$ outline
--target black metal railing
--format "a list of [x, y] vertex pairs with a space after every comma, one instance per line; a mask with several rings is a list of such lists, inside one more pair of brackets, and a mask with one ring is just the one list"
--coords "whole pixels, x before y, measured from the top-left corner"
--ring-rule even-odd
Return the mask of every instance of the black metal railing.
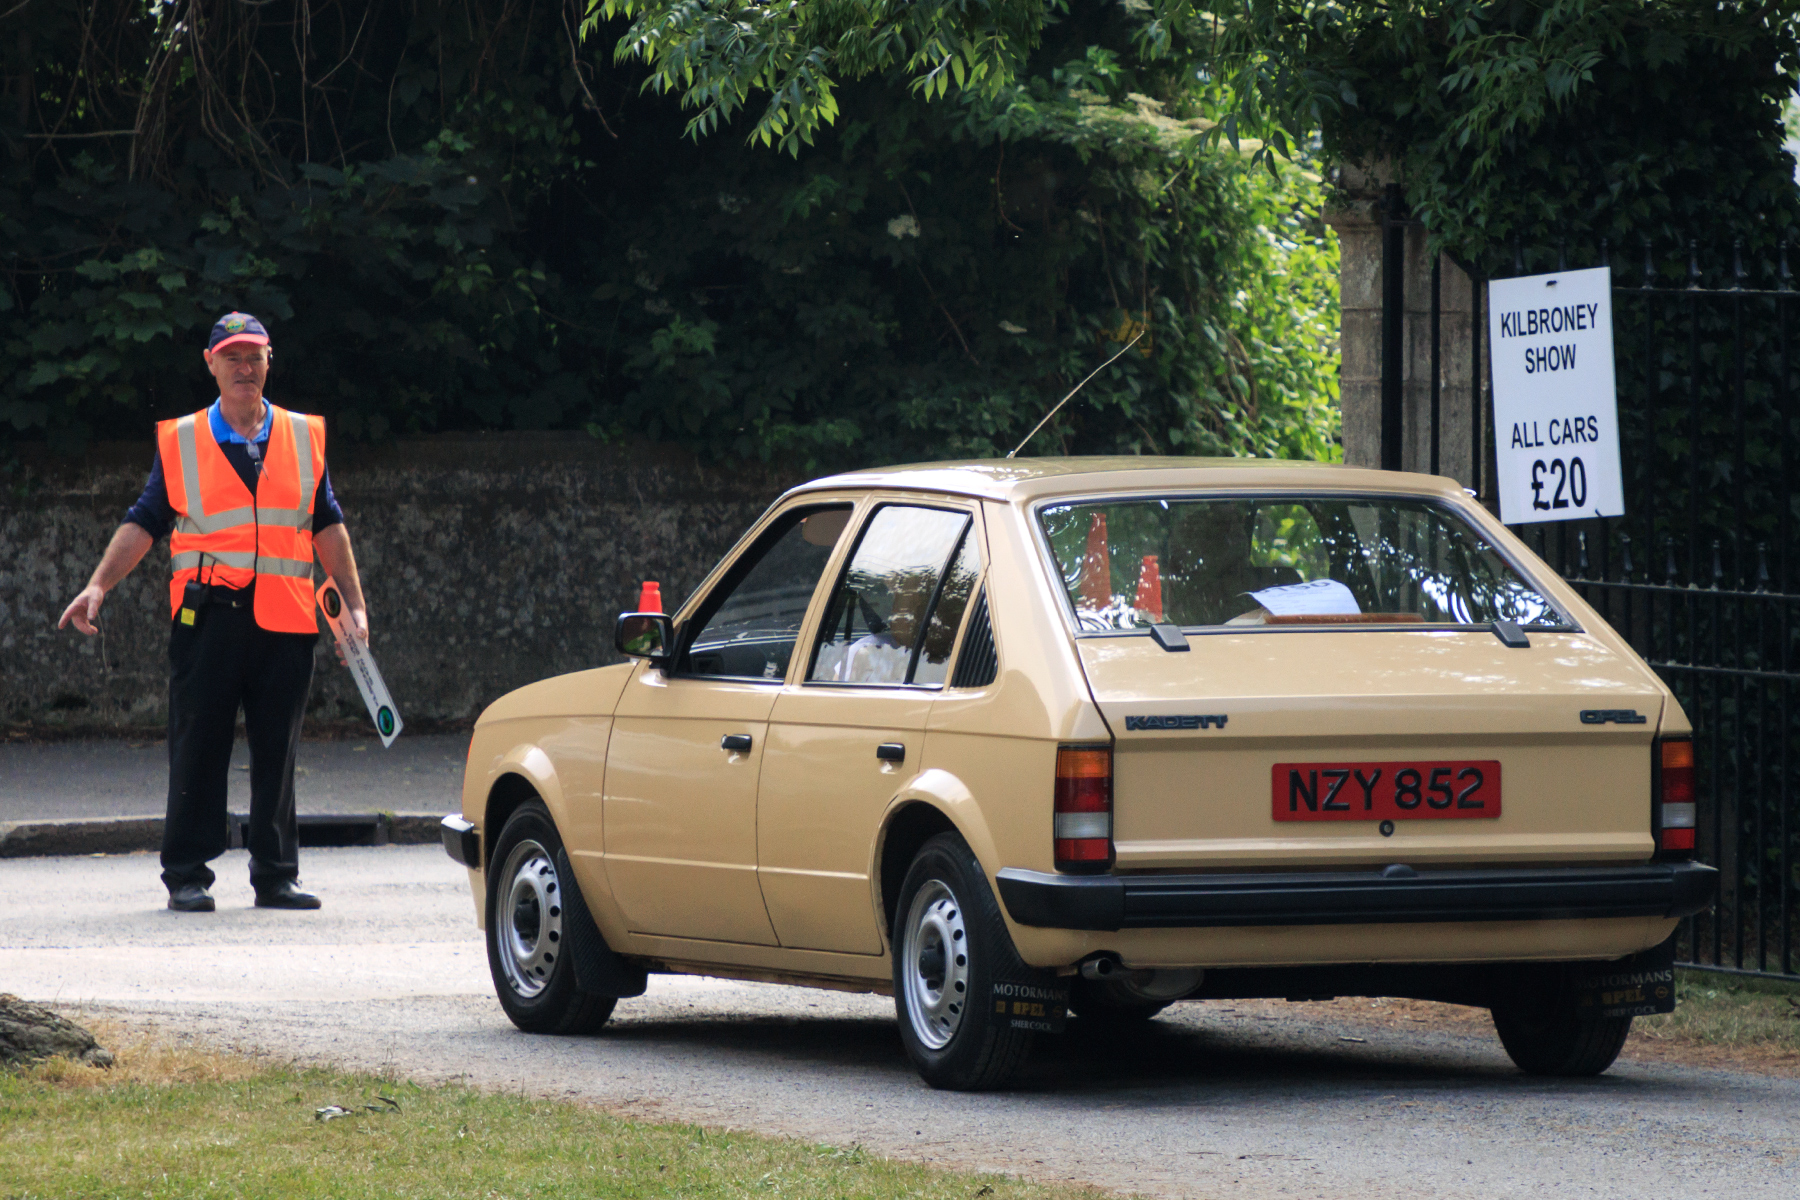
[[[1789, 348], [1794, 291], [1785, 242], [1748, 264], [1741, 244], [1709, 256], [1720, 267], [1709, 277], [1700, 245], [1690, 241], [1672, 263], [1646, 243], [1630, 264], [1611, 263], [1605, 242], [1590, 264], [1614, 266], [1614, 342], [1627, 514], [1623, 517], [1516, 526], [1515, 531], [1578, 590], [1669, 684], [1695, 726], [1700, 817], [1698, 856], [1722, 870], [1722, 892], [1713, 910], [1682, 923], [1681, 956], [1691, 966], [1800, 979], [1800, 791], [1790, 781], [1800, 750], [1800, 620], [1800, 580], [1795, 579], [1795, 378]], [[1570, 268], [1565, 247], [1550, 254], [1515, 253], [1515, 275]], [[1491, 460], [1485, 447], [1474, 460], [1492, 492]], [[1434, 286], [1431, 332], [1435, 370], [1439, 321]], [[1474, 353], [1479, 356], [1487, 335], [1477, 316]], [[1489, 387], [1486, 369], [1476, 372], [1485, 403]]]

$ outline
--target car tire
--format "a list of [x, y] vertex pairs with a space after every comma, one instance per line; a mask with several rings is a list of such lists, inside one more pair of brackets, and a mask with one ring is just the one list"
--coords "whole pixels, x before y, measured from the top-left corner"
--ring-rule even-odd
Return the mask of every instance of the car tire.
[[1079, 977], [1073, 982], [1070, 1003], [1071, 1012], [1083, 1021], [1098, 1026], [1116, 1027], [1133, 1025], [1151, 1020], [1167, 1008], [1168, 1003], [1145, 1000], [1132, 994], [1129, 990], [1112, 981], [1094, 981]]
[[1563, 1077], [1587, 1077], [1599, 1075], [1610, 1067], [1621, 1051], [1632, 1027], [1632, 1017], [1584, 1019], [1566, 999], [1496, 1005], [1490, 1014], [1503, 1046], [1517, 1067], [1530, 1075]]
[[574, 958], [565, 952], [561, 900], [563, 890], [555, 862], [562, 843], [550, 814], [541, 801], [523, 804], [505, 822], [491, 856], [486, 889], [486, 943], [491, 974], [501, 1006], [518, 1029], [533, 1033], [575, 1034], [595, 1032], [611, 1017], [617, 998], [586, 993], [577, 986]]
[[933, 1088], [962, 1091], [989, 1090], [1005, 1086], [1022, 1067], [1033, 1039], [1032, 1031], [1017, 1029], [993, 1013], [988, 1002], [995, 980], [1031, 974], [1017, 955], [997, 903], [978, 861], [960, 836], [946, 832], [929, 839], [916, 855], [900, 887], [892, 933], [895, 1005], [902, 1041], [919, 1075]]

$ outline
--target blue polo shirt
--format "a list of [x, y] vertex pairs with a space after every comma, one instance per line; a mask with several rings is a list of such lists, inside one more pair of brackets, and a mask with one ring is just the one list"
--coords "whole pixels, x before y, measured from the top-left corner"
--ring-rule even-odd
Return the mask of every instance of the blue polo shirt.
[[[233, 430], [222, 415], [222, 401], [216, 400], [208, 411], [210, 428], [223, 453], [247, 488], [253, 493], [272, 422], [272, 411], [265, 400], [263, 421], [254, 438], [246, 439]], [[160, 539], [172, 529], [176, 514], [169, 502], [163, 466], [159, 450], [154, 457], [148, 481], [141, 495], [125, 514], [124, 523], [137, 524], [155, 539]], [[344, 520], [342, 511], [335, 499], [326, 464], [316, 493], [313, 514], [313, 534]], [[251, 456], [252, 443], [258, 448], [255, 458]]]
[[222, 398], [216, 398], [214, 403], [208, 410], [209, 425], [216, 441], [222, 445], [231, 444], [247, 445], [253, 442], [260, 445], [267, 443], [272, 423], [272, 409], [267, 400], [263, 401], [263, 418], [258, 431], [253, 438], [247, 439], [237, 433], [222, 414]]

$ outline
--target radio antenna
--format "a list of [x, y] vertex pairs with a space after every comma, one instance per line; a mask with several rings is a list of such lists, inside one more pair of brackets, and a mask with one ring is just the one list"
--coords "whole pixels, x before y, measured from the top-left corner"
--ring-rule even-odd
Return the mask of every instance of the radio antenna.
[[1015, 448], [1006, 455], [1007, 460], [1013, 459], [1030, 441], [1085, 384], [1103, 371], [1146, 335], [1147, 329], [1140, 332], [1108, 359], [1082, 380], [1052, 408]]

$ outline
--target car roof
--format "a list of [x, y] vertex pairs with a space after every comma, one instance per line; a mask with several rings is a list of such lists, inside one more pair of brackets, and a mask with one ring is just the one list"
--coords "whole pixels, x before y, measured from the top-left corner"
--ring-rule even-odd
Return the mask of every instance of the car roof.
[[1027, 502], [1046, 497], [1118, 492], [1266, 488], [1401, 493], [1420, 495], [1463, 495], [1462, 486], [1454, 479], [1422, 474], [1376, 470], [1303, 460], [1129, 456], [1091, 456], [952, 461], [867, 468], [822, 478], [792, 489], [790, 495], [821, 490], [911, 490], [937, 492], [1007, 502]]

